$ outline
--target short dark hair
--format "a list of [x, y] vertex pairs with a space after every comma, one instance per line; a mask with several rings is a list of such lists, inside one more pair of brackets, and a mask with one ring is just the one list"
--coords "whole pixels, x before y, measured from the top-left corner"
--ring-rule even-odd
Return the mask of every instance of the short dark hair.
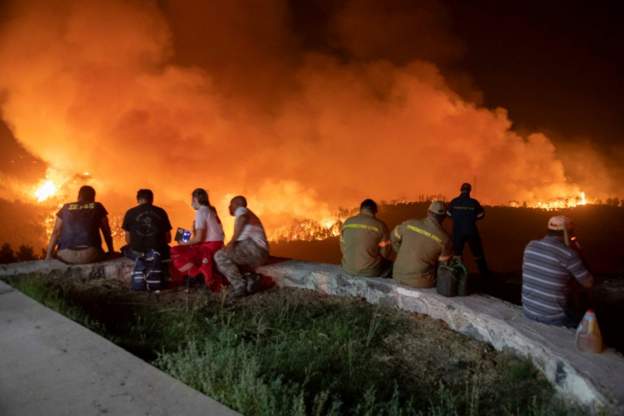
[[148, 189], [139, 189], [136, 196], [137, 200], [137, 201], [144, 200], [151, 204], [152, 202], [153, 204], [154, 196], [152, 190]]
[[377, 203], [373, 200], [368, 198], [361, 202], [360, 206], [360, 210], [367, 209], [371, 211], [371, 212], [375, 214], [378, 212], [378, 208]]
[[91, 203], [95, 201], [96, 192], [94, 188], [90, 186], [86, 185], [80, 188], [78, 194], [78, 202], [83, 203]]
[[236, 201], [239, 205], [243, 207], [247, 207], [247, 201], [245, 197], [241, 195], [238, 195], [233, 198], [232, 197], [232, 202]]
[[210, 206], [209, 197], [208, 198], [208, 193], [205, 189], [201, 188], [196, 188], [192, 193], [192, 197], [195, 198], [200, 205], [209, 206]]
[[472, 190], [472, 185], [469, 183], [463, 183], [460, 188], [461, 192], [463, 192], [470, 193]]

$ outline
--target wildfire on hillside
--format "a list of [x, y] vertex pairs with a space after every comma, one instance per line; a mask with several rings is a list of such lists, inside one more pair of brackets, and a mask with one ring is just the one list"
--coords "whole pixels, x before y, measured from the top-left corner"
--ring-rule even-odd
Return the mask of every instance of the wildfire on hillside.
[[[323, 209], [317, 213], [310, 211], [308, 217], [296, 216], [284, 218], [275, 225], [266, 228], [270, 241], [307, 241], [322, 240], [340, 235], [340, 231], [344, 220], [355, 213], [357, 209], [348, 209], [340, 208], [330, 215]], [[61, 175], [57, 172], [52, 171], [46, 178], [41, 181], [32, 194], [33, 199], [47, 210], [44, 222], [46, 237], [50, 236], [54, 226], [56, 213], [63, 203], [73, 201], [75, 196], [68, 192], [68, 188], [77, 188], [77, 184], [92, 179], [88, 173], [77, 175]], [[578, 194], [550, 200], [543, 200], [528, 201], [521, 203], [514, 201], [502, 206], [531, 208], [551, 211], [588, 205], [597, 202], [587, 197], [585, 191]], [[116, 248], [124, 245], [124, 234], [121, 228], [122, 219], [121, 212], [114, 212], [109, 217]], [[225, 207], [218, 207], [219, 211], [223, 216]], [[436, 199], [445, 199], [442, 195], [437, 195]], [[402, 205], [411, 201], [401, 200]], [[257, 211], [261, 215], [271, 213]], [[420, 198], [419, 202], [424, 202], [426, 198]], [[57, 179], [49, 179], [53, 176]], [[181, 196], [182, 200], [187, 196]]]

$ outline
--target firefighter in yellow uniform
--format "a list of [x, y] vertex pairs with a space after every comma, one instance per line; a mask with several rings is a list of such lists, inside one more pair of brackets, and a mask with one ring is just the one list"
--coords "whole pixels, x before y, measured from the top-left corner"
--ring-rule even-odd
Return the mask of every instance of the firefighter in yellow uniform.
[[452, 247], [450, 237], [441, 225], [446, 215], [446, 205], [440, 201], [434, 201], [429, 205], [427, 217], [422, 219], [410, 219], [395, 227], [391, 235], [392, 245], [397, 255], [393, 270], [393, 279], [403, 284], [418, 288], [427, 288], [434, 287], [436, 283], [436, 269], [439, 261], [448, 261], [452, 255]]
[[342, 226], [340, 242], [342, 255], [342, 267], [345, 272], [352, 275], [368, 277], [390, 276], [391, 264], [389, 260], [391, 255], [391, 245], [389, 239], [389, 230], [385, 223], [375, 217], [378, 209], [376, 203], [370, 199], [365, 199], [360, 206], [360, 213], [347, 219]]

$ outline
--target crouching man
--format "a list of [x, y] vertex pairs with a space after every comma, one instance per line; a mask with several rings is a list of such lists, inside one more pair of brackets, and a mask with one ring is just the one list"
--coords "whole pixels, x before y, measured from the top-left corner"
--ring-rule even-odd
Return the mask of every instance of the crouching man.
[[219, 270], [227, 279], [231, 285], [230, 298], [240, 297], [253, 291], [254, 281], [249, 281], [248, 273], [267, 262], [269, 255], [269, 247], [264, 228], [260, 220], [252, 211], [247, 208], [247, 202], [244, 196], [236, 196], [231, 201], [229, 207], [230, 214], [235, 217], [234, 232], [228, 245], [215, 253], [214, 260]]

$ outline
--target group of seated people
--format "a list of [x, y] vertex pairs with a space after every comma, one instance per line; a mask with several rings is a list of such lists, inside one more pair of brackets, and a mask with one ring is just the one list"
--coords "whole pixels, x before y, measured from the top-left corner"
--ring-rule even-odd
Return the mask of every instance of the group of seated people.
[[[206, 189], [198, 188], [191, 193], [191, 206], [196, 211], [190, 238], [186, 240], [181, 239], [176, 246], [170, 248], [172, 226], [165, 210], [153, 204], [154, 200], [153, 192], [147, 188], [137, 191], [137, 206], [128, 210], [124, 217], [122, 227], [127, 245], [122, 248], [122, 254], [131, 259], [143, 258], [148, 252], [155, 251], [164, 259], [170, 259], [171, 284], [182, 284], [185, 278], [200, 278], [208, 288], [217, 291], [224, 283], [230, 286], [229, 295], [233, 297], [242, 296], [253, 290], [256, 278], [252, 271], [267, 261], [269, 256], [269, 246], [264, 228], [260, 220], [247, 206], [246, 198], [242, 196], [232, 198], [229, 208], [230, 214], [236, 218], [232, 238], [228, 244], [224, 246], [224, 233], [221, 221], [215, 208], [211, 205]], [[66, 204], [57, 212], [55, 225], [47, 248], [46, 260], [55, 256], [68, 264], [83, 264], [98, 261], [106, 256], [102, 253], [100, 231], [104, 238], [109, 256], [114, 254], [113, 240], [106, 210], [102, 204], [95, 201], [95, 190], [89, 186], [82, 186], [76, 202]]]
[[[465, 243], [469, 245], [482, 277], [488, 282], [490, 277], [476, 224], [485, 214], [479, 202], [470, 196], [471, 186], [463, 183], [460, 195], [448, 205], [440, 201], [431, 201], [425, 218], [405, 220], [390, 232], [386, 224], [377, 217], [378, 206], [371, 198], [362, 201], [359, 213], [343, 222], [340, 238], [343, 270], [350, 275], [368, 277], [391, 277], [402, 284], [418, 288], [435, 287], [437, 265], [454, 257], [461, 258]], [[262, 222], [248, 207], [244, 196], [236, 196], [230, 201], [229, 212], [235, 219], [233, 234], [229, 243], [224, 246], [224, 232], [217, 210], [211, 205], [206, 189], [198, 188], [191, 193], [191, 205], [196, 213], [190, 238], [170, 248], [172, 226], [165, 210], [153, 204], [154, 196], [150, 189], [142, 189], [137, 192], [137, 206], [127, 211], [122, 224], [127, 244], [122, 250], [125, 256], [135, 260], [153, 249], [163, 258], [171, 260], [171, 283], [178, 284], [190, 277], [200, 277], [208, 288], [218, 291], [224, 283], [230, 286], [230, 296], [239, 297], [254, 291], [258, 276], [253, 273], [254, 269], [266, 263], [269, 257], [269, 245]], [[582, 312], [571, 308], [568, 300], [580, 288], [591, 288], [594, 280], [583, 264], [571, 219], [556, 215], [548, 221], [548, 234], [542, 239], [529, 242], [524, 252], [523, 267], [522, 303], [526, 317], [547, 324], [575, 327], [582, 317]], [[84, 185], [79, 192], [78, 201], [66, 204], [58, 211], [54, 228], [48, 245], [46, 258], [51, 259], [56, 250], [56, 258], [71, 264], [83, 264], [103, 259], [101, 231], [109, 254], [114, 254], [113, 240], [106, 210], [95, 198], [95, 189]], [[453, 237], [449, 235], [441, 225], [447, 216], [453, 218]]]

